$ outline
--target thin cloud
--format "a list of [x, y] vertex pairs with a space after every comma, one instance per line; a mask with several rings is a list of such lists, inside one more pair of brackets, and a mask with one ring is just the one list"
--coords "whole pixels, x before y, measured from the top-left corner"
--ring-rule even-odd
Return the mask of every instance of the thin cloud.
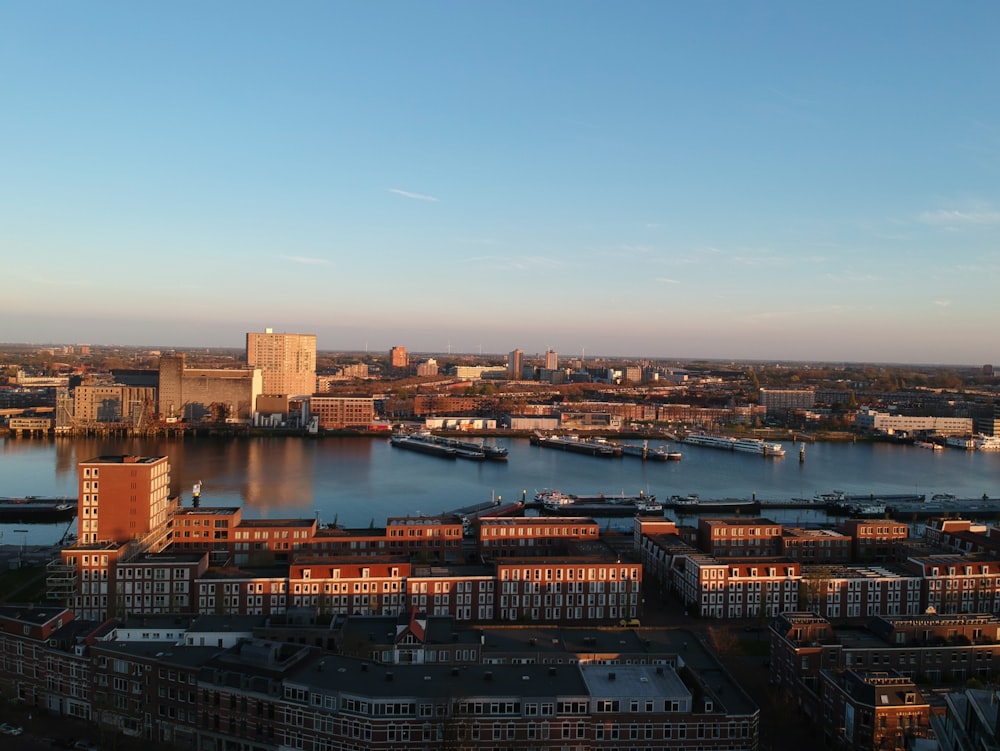
[[937, 306], [947, 308], [952, 304], [950, 300], [933, 300], [932, 303]]
[[655, 281], [663, 283], [676, 284], [680, 284], [680, 281], [675, 279], [663, 277], [659, 277], [655, 279]]
[[919, 214], [919, 219], [922, 223], [949, 228], [955, 228], [969, 226], [983, 226], [1000, 224], [1000, 211], [991, 209], [980, 209], [978, 210], [946, 210], [926, 211]]
[[838, 273], [830, 273], [825, 276], [831, 281], [850, 283], [870, 283], [879, 281], [879, 277], [869, 274], [862, 274], [850, 271]]
[[33, 284], [57, 287], [88, 287], [93, 286], [93, 281], [85, 279], [58, 279], [35, 276], [28, 276], [27, 279]]
[[310, 265], [329, 265], [330, 261], [326, 259], [297, 256], [279, 256], [284, 260], [294, 263]]
[[496, 270], [533, 271], [540, 269], [547, 269], [556, 268], [562, 265], [559, 261], [545, 256], [511, 256], [513, 257], [488, 255], [467, 258], [462, 262], [478, 264], [488, 269]]
[[398, 195], [414, 200], [429, 202], [439, 202], [438, 198], [433, 196], [411, 192], [401, 189], [391, 188], [386, 191]]

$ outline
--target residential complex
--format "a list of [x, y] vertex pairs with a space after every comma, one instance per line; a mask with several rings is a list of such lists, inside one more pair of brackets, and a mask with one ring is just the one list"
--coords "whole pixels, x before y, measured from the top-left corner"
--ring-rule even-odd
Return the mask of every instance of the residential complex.
[[[692, 634], [685, 631], [517, 628], [469, 634], [446, 619], [421, 616], [375, 619], [355, 616], [327, 622], [323, 629], [306, 621], [199, 616], [144, 617], [102, 622], [78, 620], [72, 611], [56, 607], [28, 610], [0, 606], [0, 688], [7, 694], [47, 711], [95, 721], [113, 732], [200, 751], [301, 749], [307, 751], [387, 749], [693, 749], [706, 748], [751, 751], [758, 748], [759, 709]], [[328, 634], [328, 649], [304, 643], [310, 634]], [[267, 638], [266, 633], [281, 631], [284, 641]]]
[[310, 395], [316, 392], [316, 336], [312, 334], [275, 333], [269, 328], [262, 333], [249, 331], [246, 336], [246, 357], [248, 366], [259, 368], [262, 373], [262, 393], [269, 396], [299, 396]]

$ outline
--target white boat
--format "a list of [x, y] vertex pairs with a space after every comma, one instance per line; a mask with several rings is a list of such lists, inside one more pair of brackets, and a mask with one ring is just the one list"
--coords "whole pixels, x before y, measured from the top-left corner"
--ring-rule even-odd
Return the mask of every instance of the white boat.
[[771, 442], [767, 442], [760, 439], [750, 438], [743, 438], [735, 441], [733, 445], [733, 450], [738, 451], [758, 454], [763, 456], [780, 457], [785, 455], [785, 450], [780, 443]]
[[974, 439], [970, 437], [954, 436], [950, 436], [946, 438], [946, 446], [965, 450], [975, 450], [976, 447]]
[[939, 451], [943, 450], [943, 446], [939, 444], [931, 442], [925, 441], [915, 441], [914, 446], [934, 451]]
[[983, 451], [1000, 451], [1000, 436], [995, 436], [979, 435], [974, 438], [976, 450]]
[[718, 436], [701, 433], [691, 433], [684, 438], [684, 442], [694, 445], [728, 450], [732, 450], [736, 439], [724, 436]]

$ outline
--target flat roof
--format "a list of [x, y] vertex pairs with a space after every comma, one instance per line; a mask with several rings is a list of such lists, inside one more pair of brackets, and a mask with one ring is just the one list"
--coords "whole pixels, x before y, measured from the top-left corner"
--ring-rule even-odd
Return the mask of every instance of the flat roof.
[[80, 464], [151, 464], [166, 459], [166, 456], [146, 457], [131, 455], [102, 455], [85, 461]]
[[318, 523], [315, 518], [311, 518], [295, 519], [291, 518], [287, 519], [244, 519], [241, 520], [239, 527], [284, 527], [311, 526]]
[[599, 698], [688, 700], [692, 699], [692, 693], [679, 677], [672, 667], [661, 665], [613, 665], [581, 664], [580, 668], [589, 693]]

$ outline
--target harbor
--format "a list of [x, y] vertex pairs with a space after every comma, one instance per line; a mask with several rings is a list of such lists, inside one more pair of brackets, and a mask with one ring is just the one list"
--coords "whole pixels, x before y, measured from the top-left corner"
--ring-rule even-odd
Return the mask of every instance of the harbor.
[[[827, 523], [848, 513], [815, 500], [837, 488], [860, 503], [876, 498], [907, 520], [932, 510], [947, 514], [992, 514], [992, 505], [981, 498], [1000, 498], [1000, 453], [956, 450], [934, 452], [912, 446], [888, 444], [810, 443], [805, 462], [764, 460], [755, 455], [684, 444], [684, 461], [605, 461], [570, 451], [542, 449], [523, 438], [499, 438], [509, 451], [509, 461], [453, 461], [397, 448], [384, 438], [333, 437], [312, 440], [292, 438], [130, 440], [78, 439], [31, 440], [9, 439], [0, 443], [0, 492], [11, 497], [75, 498], [79, 493], [76, 463], [101, 455], [129, 452], [170, 457], [172, 492], [185, 495], [195, 483], [202, 481], [202, 506], [241, 506], [245, 519], [290, 516], [318, 518], [321, 523], [361, 528], [394, 516], [433, 515], [501, 498], [503, 504], [527, 500], [548, 487], [579, 495], [655, 495], [667, 519], [687, 520], [702, 514], [761, 514], [785, 523]], [[47, 544], [62, 536], [66, 524], [0, 523], [0, 542], [21, 541], [25, 529], [28, 544]], [[674, 499], [735, 500], [739, 503], [678, 504]], [[902, 505], [901, 495], [924, 496], [923, 506]], [[965, 501], [935, 506], [935, 496], [946, 495]], [[628, 517], [611, 517], [613, 525], [627, 525]]]

